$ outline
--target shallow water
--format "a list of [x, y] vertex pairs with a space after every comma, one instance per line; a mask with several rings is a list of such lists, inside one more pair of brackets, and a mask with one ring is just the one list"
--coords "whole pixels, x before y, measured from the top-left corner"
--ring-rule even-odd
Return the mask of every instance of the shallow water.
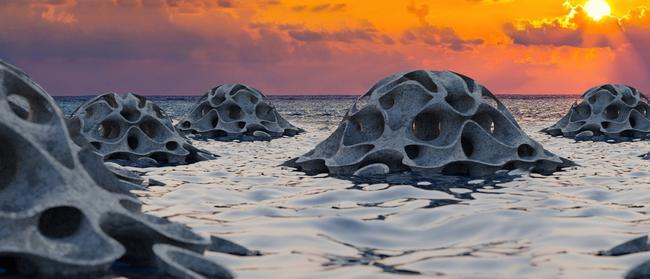
[[[595, 253], [650, 232], [650, 210], [646, 205], [650, 199], [650, 162], [637, 157], [650, 151], [649, 142], [630, 142], [617, 144], [582, 142], [548, 136], [537, 132], [561, 117], [576, 98], [534, 98], [510, 97], [502, 99], [529, 135], [544, 145], [546, 149], [580, 164], [552, 176], [528, 175], [496, 181], [459, 181], [409, 183], [414, 185], [356, 183], [323, 175], [312, 177], [278, 165], [287, 160], [307, 152], [331, 133], [355, 99], [351, 98], [275, 97], [273, 102], [286, 119], [308, 132], [295, 137], [255, 143], [194, 142], [197, 146], [218, 154], [220, 158], [187, 166], [142, 169], [148, 177], [165, 182], [166, 186], [139, 193], [148, 212], [190, 225], [199, 233], [218, 235], [263, 253], [257, 257], [240, 257], [208, 252], [208, 256], [229, 267], [241, 278], [374, 278], [406, 276], [471, 278], [619, 278], [632, 267], [650, 259], [650, 252], [618, 257], [598, 257]], [[174, 119], [188, 111], [196, 97], [153, 97]], [[65, 112], [70, 113], [85, 98], [57, 98]]]

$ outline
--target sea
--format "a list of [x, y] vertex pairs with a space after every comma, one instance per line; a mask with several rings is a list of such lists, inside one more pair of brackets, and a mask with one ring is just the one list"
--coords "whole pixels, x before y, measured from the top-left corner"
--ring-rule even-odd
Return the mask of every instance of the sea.
[[[650, 252], [614, 257], [599, 256], [598, 252], [650, 233], [650, 161], [638, 157], [650, 151], [650, 143], [646, 141], [616, 143], [598, 142], [580, 142], [560, 137], [555, 138], [539, 132], [562, 117], [579, 97], [545, 96], [500, 96], [527, 134], [551, 152], [574, 161], [579, 165], [548, 176], [524, 173], [513, 173], [507, 177], [474, 179], [375, 181], [357, 181], [325, 175], [310, 176], [291, 168], [278, 166], [285, 161], [306, 153], [332, 133], [356, 98], [351, 96], [273, 96], [269, 99], [287, 120], [307, 131], [295, 137], [286, 137], [267, 142], [239, 142], [193, 141], [194, 145], [219, 155], [219, 159], [182, 166], [136, 169], [146, 177], [164, 182], [166, 186], [153, 186], [137, 193], [148, 213], [186, 224], [202, 235], [222, 237], [259, 252], [259, 256], [244, 257], [207, 251], [207, 257], [229, 268], [239, 278], [603, 278], [621, 278], [632, 268], [650, 259]], [[198, 96], [147, 97], [158, 104], [176, 121], [191, 109]], [[55, 97], [66, 116], [91, 97]]]

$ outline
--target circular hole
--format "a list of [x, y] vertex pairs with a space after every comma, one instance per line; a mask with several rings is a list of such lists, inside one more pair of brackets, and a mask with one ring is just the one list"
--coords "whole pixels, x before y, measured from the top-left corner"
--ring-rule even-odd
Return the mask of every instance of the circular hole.
[[177, 142], [171, 141], [166, 143], [166, 148], [169, 150], [176, 150], [178, 147], [179, 146]]
[[79, 230], [82, 220], [82, 212], [77, 208], [66, 206], [57, 207], [51, 208], [45, 211], [40, 215], [38, 223], [38, 229], [40, 233], [49, 238], [62, 238], [70, 236]]
[[382, 96], [379, 100], [381, 107], [387, 110], [391, 108], [395, 105], [395, 99], [393, 95], [391, 94], [387, 94], [389, 95]]
[[110, 107], [115, 108], [119, 107], [118, 106], [117, 102], [115, 98], [114, 94], [108, 94], [103, 96], [102, 95], [102, 99], [108, 103]]
[[617, 105], [609, 105], [605, 110], [605, 117], [609, 119], [617, 119], [619, 116], [620, 111]]
[[406, 80], [410, 80], [418, 82], [421, 85], [430, 92], [434, 93], [438, 91], [438, 87], [437, 86], [433, 81], [427, 72], [425, 71], [418, 70], [418, 71], [409, 72], [402, 77], [406, 79]]
[[7, 97], [8, 101], [11, 109], [17, 116], [25, 120], [27, 120], [30, 118], [31, 110], [30, 104], [28, 100], [23, 96], [15, 94], [12, 94]]
[[624, 94], [624, 96], [622, 98], [623, 102], [624, 102], [630, 106], [632, 106], [636, 105], [637, 101], [637, 98], [633, 95]]
[[215, 115], [212, 121], [212, 126], [216, 128], [217, 127], [219, 123], [219, 119], [218, 116]]
[[127, 121], [133, 122], [137, 121], [140, 117], [140, 112], [136, 110], [132, 110], [130, 109], [124, 108], [120, 113], [124, 119], [129, 120]]
[[517, 150], [518, 154], [519, 157], [524, 158], [528, 158], [534, 156], [535, 153], [535, 149], [531, 146], [527, 144], [523, 144], [519, 146]]
[[211, 105], [217, 106], [224, 102], [225, 101], [225, 97], [222, 95], [216, 95], [209, 101], [213, 104]]
[[127, 143], [130, 149], [133, 150], [137, 149], [139, 142], [138, 138], [134, 135], [130, 135], [127, 139]]
[[425, 112], [417, 115], [412, 124], [412, 131], [416, 138], [422, 140], [427, 141], [435, 139], [440, 135], [441, 131], [441, 122], [439, 118], [435, 113], [429, 112]]
[[409, 146], [405, 146], [405, 151], [408, 157], [413, 160], [419, 157], [420, 157], [421, 149], [421, 147], [417, 145], [407, 145]]
[[256, 114], [258, 118], [269, 121], [274, 121], [276, 120], [274, 115], [273, 114], [273, 107], [267, 104], [262, 102], [257, 105], [255, 111], [256, 109]]
[[240, 107], [235, 105], [231, 105], [227, 110], [227, 113], [230, 119], [237, 120], [242, 118], [242, 111]]
[[474, 152], [474, 145], [472, 139], [466, 136], [462, 136], [461, 139], [461, 144], [463, 152], [465, 155], [465, 156], [469, 158]]
[[116, 122], [112, 121], [104, 121], [98, 126], [98, 130], [97, 130], [100, 136], [106, 139], [113, 139], [118, 137], [120, 133], [120, 128], [118, 124]]
[[140, 128], [149, 138], [154, 139], [159, 135], [161, 127], [155, 122], [150, 120], [142, 123], [139, 126]]
[[85, 110], [86, 117], [92, 117], [94, 115], [96, 108], [96, 107], [94, 104], [93, 106], [87, 107]]
[[349, 117], [344, 123], [347, 123], [343, 136], [343, 143], [345, 146], [349, 146], [364, 142], [370, 142], [379, 139], [384, 134], [384, 130], [386, 125], [384, 117], [380, 110], [373, 107], [366, 107], [366, 108]]
[[184, 128], [189, 128], [191, 127], [191, 123], [189, 121], [185, 121], [180, 125]]
[[162, 152], [158, 152], [151, 155], [151, 158], [155, 160], [159, 163], [161, 164], [165, 164], [169, 163], [169, 160], [168, 155]]
[[590, 117], [591, 115], [591, 108], [588, 104], [584, 103], [575, 106], [574, 110], [570, 117], [570, 121], [578, 121], [586, 119]]
[[240, 89], [233, 95], [233, 100], [234, 98], [235, 102], [243, 106], [248, 106], [249, 104], [253, 104], [257, 103], [258, 99], [258, 98], [253, 95], [254, 93], [250, 91], [244, 89]]
[[246, 126], [246, 123], [244, 122], [238, 122], [238, 126], [241, 130], [242, 129]]
[[450, 92], [445, 98], [445, 101], [452, 107], [456, 110], [462, 113], [466, 113], [475, 106], [475, 100], [465, 92], [455, 93]]
[[134, 95], [138, 100], [138, 107], [140, 108], [144, 108], [146, 104], [146, 99], [142, 96], [138, 95]]
[[31, 87], [28, 85], [20, 85], [21, 87], [14, 90], [9, 90], [9, 92], [15, 92], [15, 94], [7, 94], [7, 101], [12, 111], [20, 118], [36, 123], [45, 123], [50, 121], [56, 114], [51, 102], [43, 96], [41, 94], [36, 88]]
[[489, 113], [483, 112], [479, 113], [478, 113], [472, 117], [472, 121], [476, 122], [480, 126], [486, 131], [491, 134], [494, 134], [495, 130], [495, 124], [492, 117]]

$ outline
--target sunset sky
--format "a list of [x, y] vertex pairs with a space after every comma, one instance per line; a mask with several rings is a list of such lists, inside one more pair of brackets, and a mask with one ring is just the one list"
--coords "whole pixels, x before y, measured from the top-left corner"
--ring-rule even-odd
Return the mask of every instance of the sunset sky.
[[94, 95], [107, 92], [131, 92], [148, 95], [199, 95], [218, 84], [238, 82], [249, 84], [267, 94], [361, 94], [382, 78], [395, 72], [417, 69], [456, 71], [468, 75], [498, 94], [579, 94], [596, 85], [604, 83], [625, 83], [650, 93], [650, 1], [643, 0], [597, 0], [586, 7], [587, 0], [421, 0], [389, 1], [367, 0], [107, 0], [6, 0], [0, 2], [0, 58], [25, 70], [52, 95]]

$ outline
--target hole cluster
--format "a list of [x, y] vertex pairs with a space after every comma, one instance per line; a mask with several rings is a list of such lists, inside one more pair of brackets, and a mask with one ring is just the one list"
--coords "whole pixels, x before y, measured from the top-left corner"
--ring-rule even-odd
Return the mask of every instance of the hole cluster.
[[[171, 121], [156, 104], [148, 102], [144, 97], [131, 94], [121, 96], [114, 94], [107, 94], [96, 98], [82, 105], [72, 116], [71, 120], [80, 123], [80, 132], [96, 150], [107, 160], [129, 165], [140, 166], [171, 165], [193, 163], [198, 161], [214, 158], [210, 154], [197, 149], [188, 144], [184, 145], [179, 144], [187, 141], [173, 126]], [[191, 126], [191, 122], [182, 122], [182, 126]], [[91, 133], [87, 127], [95, 127], [95, 131]], [[76, 113], [89, 111], [93, 113]]]
[[[609, 84], [590, 89], [583, 96], [583, 100], [572, 108], [565, 117], [552, 126], [544, 129], [543, 131], [553, 136], [562, 135], [566, 137], [573, 138], [580, 134], [579, 140], [606, 140], [610, 139], [621, 140], [650, 136], [650, 118], [648, 114], [648, 103], [646, 97], [630, 86]], [[586, 136], [585, 131], [590, 131], [593, 136]]]
[[[242, 84], [224, 84], [213, 89], [197, 102], [194, 109], [181, 120], [177, 126], [180, 131], [198, 138], [210, 138], [227, 141], [234, 140], [253, 140], [275, 138], [287, 135], [291, 136], [303, 131], [292, 125], [281, 117], [271, 103], [258, 90]], [[205, 115], [211, 115], [208, 117], [201, 117]]]
[[[486, 89], [469, 78], [449, 72], [431, 72], [418, 71], [405, 74], [399, 74], [383, 80], [364, 96], [369, 103], [360, 110], [354, 105], [334, 133], [314, 149], [302, 156], [284, 164], [298, 168], [309, 174], [325, 172], [341, 175], [357, 175], [367, 171], [384, 172], [387, 165], [390, 173], [408, 170], [421, 174], [437, 173], [459, 175], [485, 175], [501, 169], [518, 167], [548, 172], [554, 171], [566, 165], [565, 161], [549, 152], [538, 152], [541, 148], [521, 130], [505, 107]], [[372, 170], [363, 168], [376, 164]], [[439, 91], [444, 94], [431, 94]], [[365, 150], [366, 145], [372, 147]], [[489, 104], [490, 99], [495, 105]]]
[[38, 223], [38, 229], [40, 233], [46, 237], [53, 238], [61, 238], [68, 237], [76, 233], [81, 226], [83, 214], [80, 210], [74, 207], [66, 206], [61, 206], [48, 209], [41, 213]]

